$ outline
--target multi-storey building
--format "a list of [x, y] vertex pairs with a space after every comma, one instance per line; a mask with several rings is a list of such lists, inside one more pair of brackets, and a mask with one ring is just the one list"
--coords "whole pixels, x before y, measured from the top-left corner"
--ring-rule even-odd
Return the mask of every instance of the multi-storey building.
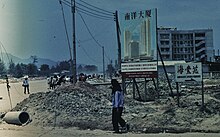
[[214, 61], [214, 56], [213, 49], [214, 51], [213, 42], [213, 30], [211, 29], [188, 30], [178, 30], [175, 28], [159, 28], [158, 31], [158, 45], [160, 49], [163, 59], [164, 60], [175, 60], [196, 61]]

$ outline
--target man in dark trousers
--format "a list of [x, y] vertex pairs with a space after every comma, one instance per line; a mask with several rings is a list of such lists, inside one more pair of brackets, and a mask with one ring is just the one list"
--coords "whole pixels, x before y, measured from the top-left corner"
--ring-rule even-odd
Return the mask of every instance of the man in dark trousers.
[[124, 105], [124, 96], [120, 85], [116, 79], [112, 79], [111, 81], [112, 87], [112, 107], [113, 105], [112, 114], [112, 121], [114, 133], [120, 133], [119, 130], [119, 126], [118, 124], [120, 124], [120, 126], [124, 129], [129, 130], [129, 126], [121, 116], [122, 116], [122, 113]]
[[29, 89], [29, 87], [28, 76], [25, 76], [23, 82], [22, 86], [24, 87], [24, 93], [25, 95], [27, 90], [28, 94], [30, 94]]

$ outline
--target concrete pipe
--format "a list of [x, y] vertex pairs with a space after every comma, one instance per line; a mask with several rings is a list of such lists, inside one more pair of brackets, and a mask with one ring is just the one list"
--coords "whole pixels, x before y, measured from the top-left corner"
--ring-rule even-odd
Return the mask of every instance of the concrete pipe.
[[29, 121], [30, 117], [28, 113], [23, 111], [19, 111], [15, 112], [7, 112], [5, 115], [3, 119], [6, 123], [10, 124], [21, 125], [25, 124]]

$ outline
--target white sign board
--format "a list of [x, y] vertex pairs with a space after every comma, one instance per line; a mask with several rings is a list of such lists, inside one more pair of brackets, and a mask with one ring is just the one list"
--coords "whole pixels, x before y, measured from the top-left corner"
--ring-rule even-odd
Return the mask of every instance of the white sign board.
[[194, 81], [198, 81], [196, 82], [202, 81], [202, 64], [200, 63], [182, 63], [180, 64], [175, 64], [175, 78], [176, 82], [181, 82]]
[[121, 66], [121, 72], [131, 72], [146, 71], [157, 71], [157, 62], [136, 62], [134, 63], [129, 62], [125, 63], [122, 63]]

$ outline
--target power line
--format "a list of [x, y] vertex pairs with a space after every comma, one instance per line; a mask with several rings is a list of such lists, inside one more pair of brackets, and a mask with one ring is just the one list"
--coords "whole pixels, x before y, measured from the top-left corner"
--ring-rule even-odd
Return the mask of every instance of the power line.
[[72, 61], [72, 55], [70, 42], [68, 33], [67, 28], [65, 17], [63, 6], [61, 0], [60, 2], [61, 8], [63, 19], [65, 31], [67, 39], [69, 50], [70, 54], [70, 58]]
[[[78, 6], [75, 5], [76, 7], [77, 12], [80, 16], [83, 22], [86, 27], [87, 31], [88, 31], [92, 38], [96, 43], [98, 46], [102, 48], [103, 47], [95, 38], [92, 34], [89, 28], [81, 14], [82, 13], [87, 15], [90, 16], [104, 20], [114, 20], [114, 18], [111, 18], [115, 15], [114, 13], [97, 7], [85, 2], [81, 0], [80, 1], [85, 4], [83, 4], [76, 2], [77, 5], [80, 5]], [[65, 0], [59, 0], [60, 4], [64, 3], [66, 5], [70, 7], [72, 7], [71, 3], [69, 1]], [[105, 56], [110, 62], [110, 58], [107, 55], [105, 51], [104, 50]], [[83, 5], [86, 4], [87, 6]], [[86, 54], [88, 54], [87, 51]], [[86, 8], [88, 9], [85, 9]], [[95, 12], [97, 13], [94, 13]]]
[[[77, 12], [80, 16], [83, 22], [86, 27], [87, 31], [89, 32], [90, 36], [93, 38], [94, 41], [95, 41], [98, 46], [102, 48], [103, 46], [95, 38], [92, 34], [89, 28], [81, 14]], [[110, 58], [105, 54], [106, 57], [110, 61]], [[106, 53], [106, 52], [105, 52]]]
[[[114, 16], [115, 16], [113, 12], [107, 12], [106, 14], [106, 11], [102, 9], [97, 7], [90, 4], [86, 5], [76, 2], [75, 8], [76, 7], [78, 11], [89, 16], [90, 16], [104, 20], [114, 20]], [[62, 3], [65, 4], [67, 6], [72, 7], [71, 3], [69, 1], [65, 0], [59, 0], [61, 4]]]
[[112, 21], [114, 19], [107, 17], [100, 17], [99, 15], [95, 15], [89, 12], [86, 12], [78, 8], [77, 7], [77, 11], [87, 15], [89, 16], [93, 16], [92, 17], [104, 20], [111, 20]]
[[[90, 56], [83, 46], [78, 46], [81, 48], [82, 48], [83, 51], [90, 60], [98, 64], [102, 63], [100, 62], [98, 62]], [[77, 39], [78, 43], [81, 43], [78, 41]]]
[[101, 15], [88, 10], [82, 8], [78, 6], [76, 6], [77, 9], [81, 9], [80, 10], [93, 15], [105, 18], [110, 19], [114, 19], [112, 17], [104, 15]]
[[82, 2], [94, 8], [98, 9], [102, 11], [110, 14], [115, 14], [112, 12], [108, 11], [104, 9], [102, 9], [93, 5], [90, 4], [82, 0], [79, 0]]
[[[77, 4], [92, 11], [97, 12], [97, 13], [109, 16], [113, 17], [114, 15], [114, 13], [112, 13], [110, 12], [111, 13], [107, 12], [109, 13], [103, 12], [101, 11], [104, 11], [97, 8], [93, 9], [95, 8], [91, 8], [80, 3], [76, 2], [76, 4]], [[90, 6], [92, 5], [86, 4]], [[93, 5], [93, 7], [94, 7], [94, 6]], [[98, 9], [98, 10], [97, 11], [97, 9]]]

